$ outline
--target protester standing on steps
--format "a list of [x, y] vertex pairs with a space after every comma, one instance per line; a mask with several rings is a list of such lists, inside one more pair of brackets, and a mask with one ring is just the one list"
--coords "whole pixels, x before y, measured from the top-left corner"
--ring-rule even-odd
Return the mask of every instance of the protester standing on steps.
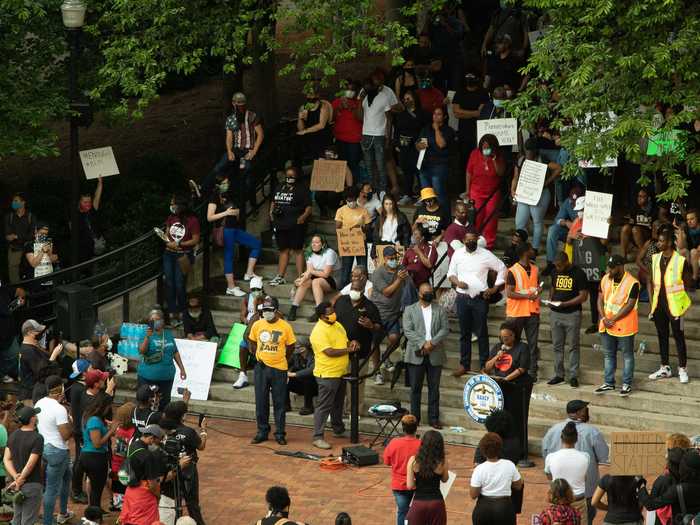
[[392, 245], [399, 249], [399, 247], [408, 247], [411, 243], [411, 225], [406, 216], [398, 207], [396, 201], [389, 193], [382, 198], [381, 209], [372, 222], [371, 227], [372, 256], [376, 261], [377, 255], [377, 245]]
[[79, 246], [79, 262], [83, 262], [91, 259], [96, 255], [103, 253], [105, 249], [105, 242], [100, 230], [99, 217], [99, 211], [103, 189], [103, 181], [100, 175], [94, 195], [90, 193], [82, 193], [78, 204], [79, 210], [79, 219], [78, 226], [80, 243]]
[[343, 377], [348, 370], [349, 362], [349, 354], [357, 351], [361, 347], [357, 340], [350, 341], [343, 326], [339, 323], [333, 306], [328, 302], [323, 302], [316, 307], [316, 313], [319, 318], [310, 335], [310, 341], [315, 357], [314, 375], [318, 385], [318, 397], [314, 415], [314, 431], [312, 444], [317, 448], [327, 450], [333, 447], [324, 440], [324, 428], [330, 414], [331, 423], [334, 435], [343, 437], [345, 430], [345, 425], [343, 421], [343, 414], [345, 394], [345, 382]]
[[559, 251], [554, 259], [554, 268], [551, 274], [551, 287], [548, 305], [551, 309], [550, 318], [554, 358], [554, 376], [546, 384], [555, 385], [565, 382], [565, 369], [564, 365], [565, 345], [569, 341], [569, 383], [574, 388], [579, 387], [578, 374], [580, 363], [580, 332], [582, 312], [582, 305], [588, 298], [588, 285], [586, 275], [578, 268], [570, 263], [567, 254]]
[[540, 294], [542, 290], [539, 280], [538, 269], [531, 261], [532, 248], [529, 243], [522, 243], [517, 247], [516, 254], [519, 261], [509, 268], [506, 283], [506, 318], [516, 329], [518, 339], [524, 329], [526, 335], [530, 356], [530, 363], [528, 372], [533, 382], [537, 382], [539, 351], [538, 343], [540, 322]]
[[[506, 267], [495, 255], [486, 249], [478, 246], [479, 233], [473, 228], [469, 228], [464, 239], [464, 247], [455, 251], [450, 261], [447, 276], [450, 282], [457, 292], [456, 306], [460, 329], [460, 367], [452, 374], [456, 377], [462, 376], [471, 370], [471, 359], [472, 333], [477, 337], [479, 352], [479, 367], [483, 368], [488, 358], [489, 350], [487, 317], [489, 308], [488, 300], [505, 283]], [[497, 276], [493, 287], [489, 287], [487, 282], [489, 271], [495, 272]]]
[[563, 202], [556, 215], [553, 223], [548, 229], [546, 243], [546, 257], [547, 265], [545, 269], [542, 273], [543, 276], [549, 276], [555, 268], [555, 257], [558, 252], [558, 243], [566, 240], [568, 231], [571, 226], [577, 217], [577, 213], [574, 208], [577, 199], [585, 193], [583, 186], [577, 181], [575, 181], [569, 193], [569, 197]]
[[325, 150], [331, 143], [331, 121], [333, 113], [333, 109], [329, 101], [320, 98], [317, 85], [313, 85], [310, 92], [306, 92], [306, 102], [299, 108], [297, 122], [297, 134], [300, 138], [303, 161], [311, 163], [315, 160], [324, 157]]
[[402, 99], [405, 110], [396, 114], [393, 121], [394, 125], [394, 143], [398, 152], [399, 164], [402, 174], [402, 196], [398, 202], [401, 206], [411, 204], [415, 195], [414, 187], [419, 179], [417, 166], [418, 152], [415, 146], [416, 141], [425, 122], [429, 118], [422, 110], [414, 88], [410, 88], [402, 94]]
[[362, 113], [360, 107], [360, 101], [356, 98], [359, 88], [358, 83], [351, 79], [346, 79], [344, 89], [338, 97], [333, 100], [331, 104], [333, 111], [332, 119], [333, 123], [333, 132], [339, 160], [345, 160], [353, 176], [353, 184], [359, 183], [361, 174], [359, 167], [362, 156], [362, 152], [360, 144], [362, 137]]
[[625, 259], [619, 255], [612, 255], [608, 261], [608, 273], [602, 278], [598, 304], [598, 309], [600, 318], [599, 327], [605, 358], [604, 384], [597, 388], [593, 393], [600, 394], [615, 390], [615, 374], [618, 349], [622, 352], [624, 361], [623, 376], [623, 384], [619, 394], [624, 397], [630, 395], [634, 372], [634, 337], [638, 330], [638, 314], [637, 309], [640, 286], [638, 280], [625, 270]]
[[422, 129], [415, 147], [420, 151], [425, 151], [420, 171], [421, 188], [432, 187], [437, 193], [441, 207], [449, 208], [448, 187], [449, 155], [450, 149], [455, 141], [455, 132], [447, 125], [445, 111], [442, 106], [434, 109], [432, 113], [432, 123]]
[[438, 197], [433, 188], [426, 187], [421, 189], [416, 211], [412, 222], [419, 225], [424, 231], [424, 237], [436, 245], [440, 243], [444, 234], [445, 229], [449, 226], [452, 219], [449, 207], [441, 206], [438, 200]]
[[[308, 290], [312, 290], [315, 305], [320, 304], [324, 299], [325, 294], [335, 291], [337, 287], [333, 274], [338, 265], [338, 257], [335, 251], [329, 247], [323, 236], [316, 234], [311, 239], [310, 243], [305, 252], [307, 268], [295, 281], [296, 291], [292, 300], [292, 304], [287, 320], [294, 321], [297, 317], [297, 310]], [[317, 320], [315, 313], [309, 318], [313, 323]]]
[[[346, 203], [336, 211], [335, 218], [335, 226], [336, 230], [341, 230], [360, 229], [363, 233], [363, 239], [365, 237], [368, 226], [371, 222], [371, 216], [364, 206], [358, 204], [359, 191], [357, 187], [352, 186], [346, 189], [345, 198]], [[367, 266], [367, 255], [361, 256], [342, 256], [341, 259], [342, 266], [340, 288], [344, 287], [350, 280], [350, 276], [354, 262], [357, 261], [358, 265]]]
[[658, 234], [657, 246], [661, 253], [653, 254], [652, 259], [652, 268], [648, 285], [649, 295], [652, 299], [650, 313], [655, 325], [659, 341], [659, 348], [661, 359], [661, 366], [659, 370], [648, 377], [653, 380], [672, 376], [669, 357], [669, 323], [675, 340], [679, 363], [678, 374], [681, 384], [689, 381], [687, 370], [687, 352], [684, 331], [685, 320], [684, 316], [692, 303], [686, 290], [692, 289], [692, 272], [687, 260], [676, 251], [673, 231], [669, 228], [662, 228]]
[[4, 235], [7, 242], [8, 250], [8, 270], [9, 282], [14, 284], [20, 282], [20, 265], [23, 257], [23, 249], [26, 243], [32, 241], [35, 229], [35, 218], [31, 212], [27, 210], [27, 200], [24, 194], [19, 192], [12, 195], [11, 206], [11, 211], [6, 214], [4, 224]]
[[[447, 248], [448, 257], [451, 258], [456, 248], [463, 247], [463, 241], [468, 228], [473, 224], [475, 211], [469, 202], [458, 201], [455, 206], [454, 216], [454, 220], [445, 230], [443, 238], [448, 247]], [[483, 247], [485, 247], [485, 240], [481, 239]]]
[[439, 416], [440, 400], [440, 381], [443, 367], [447, 359], [444, 347], [444, 343], [449, 333], [449, 325], [447, 311], [435, 301], [433, 287], [426, 281], [419, 288], [419, 301], [405, 308], [403, 315], [403, 328], [407, 341], [404, 360], [407, 366], [407, 372], [411, 390], [410, 394], [411, 412], [420, 422], [421, 418], [421, 398], [424, 378], [428, 380], [428, 409], [429, 425], [438, 430], [442, 428]]
[[241, 210], [237, 202], [240, 201], [241, 187], [234, 189], [227, 176], [217, 176], [217, 190], [210, 199], [207, 210], [207, 222], [216, 224], [223, 229], [224, 257], [224, 273], [227, 283], [226, 294], [241, 297], [246, 293], [235, 284], [233, 271], [235, 248], [236, 244], [247, 246], [250, 250], [244, 281], [250, 281], [255, 275], [255, 267], [262, 245], [261, 241], [245, 230]]
[[573, 498], [570, 505], [579, 512], [583, 522], [587, 522], [587, 505], [585, 496], [586, 478], [590, 461], [588, 454], [575, 449], [578, 438], [578, 433], [575, 422], [569, 420], [564, 427], [561, 434], [561, 449], [546, 456], [544, 470], [549, 480], [565, 479], [571, 487]]
[[383, 461], [385, 465], [390, 466], [392, 471], [391, 486], [397, 508], [397, 525], [405, 525], [405, 520], [414, 494], [414, 490], [409, 490], [407, 486], [407, 465], [410, 458], [417, 455], [422, 442], [415, 436], [418, 425], [418, 419], [412, 414], [406, 414], [401, 418], [402, 429], [405, 436], [393, 438], [386, 447], [383, 454]]
[[305, 272], [303, 250], [307, 224], [312, 212], [310, 193], [308, 187], [300, 182], [298, 169], [292, 166], [285, 170], [285, 183], [274, 193], [270, 208], [270, 219], [275, 239], [279, 251], [278, 274], [269, 282], [271, 286], [286, 284], [285, 277], [290, 256], [294, 257], [297, 270], [297, 276]]
[[587, 503], [588, 525], [592, 525], [597, 510], [591, 505], [591, 499], [595, 491], [600, 478], [599, 471], [599, 464], [605, 464], [609, 462], [609, 448], [601, 431], [595, 426], [588, 424], [589, 416], [588, 402], [580, 400], [572, 400], [566, 404], [567, 420], [557, 423], [550, 428], [545, 435], [542, 442], [542, 455], [546, 462], [548, 455], [561, 449], [562, 445], [561, 438], [562, 432], [567, 423], [575, 422], [578, 437], [575, 446], [576, 450], [586, 453], [589, 458], [588, 470], [586, 475], [585, 494]]
[[257, 444], [267, 440], [270, 429], [269, 422], [269, 400], [272, 395], [275, 424], [276, 428], [275, 437], [278, 444], [287, 445], [285, 427], [286, 414], [285, 409], [287, 397], [287, 375], [288, 365], [287, 361], [293, 352], [296, 339], [291, 325], [280, 317], [278, 299], [269, 296], [264, 299], [262, 306], [262, 318], [252, 325], [248, 336], [250, 352], [255, 354], [256, 361], [254, 376], [257, 428], [257, 433], [250, 443]]

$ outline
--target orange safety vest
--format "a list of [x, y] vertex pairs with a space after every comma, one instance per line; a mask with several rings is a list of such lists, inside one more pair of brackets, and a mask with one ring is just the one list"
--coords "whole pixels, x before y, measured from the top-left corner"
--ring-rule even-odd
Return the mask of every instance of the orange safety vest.
[[[616, 314], [624, 307], [628, 300], [632, 289], [635, 284], [639, 284], [639, 281], [626, 271], [621, 281], [617, 286], [607, 273], [603, 278], [600, 285], [603, 299], [603, 311], [606, 318]], [[599, 332], [606, 332], [610, 335], [618, 337], [624, 337], [636, 334], [638, 331], [638, 314], [637, 309], [638, 301], [635, 300], [634, 308], [624, 317], [616, 321], [611, 328], [606, 328], [601, 318], [599, 325]]]
[[[530, 275], [528, 275], [524, 267], [520, 263], [516, 263], [508, 270], [513, 274], [515, 281], [515, 292], [520, 293], [532, 293], [536, 291], [538, 287], [538, 269], [536, 265], [530, 263]], [[539, 299], [535, 300], [525, 299], [517, 299], [508, 297], [506, 305], [506, 317], [528, 317], [534, 314], [540, 314], [540, 303]]]

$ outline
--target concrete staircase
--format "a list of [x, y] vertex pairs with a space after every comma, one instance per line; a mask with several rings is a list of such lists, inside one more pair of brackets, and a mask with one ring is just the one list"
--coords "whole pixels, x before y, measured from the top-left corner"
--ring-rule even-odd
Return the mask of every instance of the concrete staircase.
[[[552, 424], [564, 418], [566, 402], [573, 399], [591, 401], [591, 422], [599, 427], [608, 437], [612, 431], [633, 430], [657, 430], [667, 432], [681, 432], [691, 435], [700, 433], [700, 311], [694, 305], [687, 315], [685, 328], [688, 344], [690, 383], [682, 386], [676, 377], [659, 381], [650, 381], [647, 376], [659, 367], [658, 345], [654, 325], [648, 318], [649, 304], [639, 304], [640, 330], [635, 342], [647, 341], [647, 351], [636, 355], [635, 377], [632, 396], [623, 399], [617, 392], [597, 397], [592, 391], [603, 382], [603, 354], [593, 346], [600, 341], [597, 334], [584, 334], [583, 329], [590, 325], [590, 313], [587, 301], [584, 306], [581, 351], [580, 388], [573, 389], [566, 383], [551, 387], [545, 383], [553, 374], [553, 358], [548, 308], [543, 307], [541, 314], [539, 380], [533, 390], [529, 423], [530, 451], [539, 454], [543, 435]], [[462, 400], [463, 388], [467, 378], [455, 379], [450, 373], [459, 365], [459, 331], [457, 319], [450, 319], [451, 332], [446, 345], [448, 361], [443, 371], [441, 390], [441, 420], [445, 426], [443, 433], [448, 442], [475, 445], [483, 434], [483, 426], [474, 423], [464, 412]], [[235, 391], [231, 386], [238, 373], [224, 368], [215, 370], [209, 402], [192, 402], [192, 409], [214, 415], [248, 419], [256, 418], [253, 386]], [[385, 385], [377, 386], [371, 378], [360, 387], [364, 390], [360, 426], [361, 432], [373, 432], [377, 430], [376, 422], [366, 414], [369, 406], [381, 402], [400, 400], [403, 406], [409, 406], [409, 393], [401, 379], [391, 391], [387, 374]], [[210, 304], [218, 330], [225, 337], [233, 322], [238, 322], [241, 300], [222, 294], [225, 287], [222, 279], [216, 292], [210, 296]], [[276, 274], [277, 249], [273, 247], [265, 247], [256, 271], [268, 281]], [[298, 310], [298, 320], [292, 323], [297, 336], [308, 336], [314, 325], [305, 319], [314, 312], [309, 292], [307, 300]], [[279, 298], [281, 311], [286, 314], [290, 306], [291, 284], [274, 287], [265, 284], [266, 292]], [[493, 306], [489, 315], [489, 331], [491, 343], [495, 342], [499, 326], [505, 315], [505, 306]], [[496, 254], [510, 243], [510, 233], [514, 226], [512, 219], [500, 219]], [[302, 400], [292, 396], [293, 411], [287, 414], [288, 424], [311, 426], [313, 416], [299, 416], [297, 410]], [[309, 232], [319, 231], [325, 234], [332, 247], [336, 245], [333, 221], [315, 221]], [[135, 376], [122, 376], [123, 383], [131, 390], [135, 390]], [[478, 369], [477, 349], [474, 343], [472, 369]], [[621, 384], [622, 357], [618, 361], [617, 384]], [[412, 219], [414, 207], [403, 207], [404, 212]], [[545, 259], [542, 255], [537, 261], [542, 269]], [[427, 390], [425, 386], [423, 400], [426, 411]], [[290, 277], [295, 270], [291, 266], [287, 272]], [[672, 339], [672, 364], [675, 358]]]

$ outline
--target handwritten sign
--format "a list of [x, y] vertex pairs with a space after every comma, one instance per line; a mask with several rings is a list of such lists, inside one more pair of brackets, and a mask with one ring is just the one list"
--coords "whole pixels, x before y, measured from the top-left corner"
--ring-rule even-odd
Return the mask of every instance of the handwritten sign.
[[[377, 262], [376, 267], [380, 267], [380, 266], [384, 265], [384, 261], [383, 250], [388, 246], [396, 247], [395, 245], [387, 244], [378, 244], [376, 246]], [[405, 247], [400, 245], [397, 251], [399, 263], [403, 259], [405, 252]]]
[[495, 135], [499, 142], [499, 146], [518, 145], [518, 122], [516, 118], [497, 118], [486, 120], [477, 120], [477, 145], [483, 135], [487, 134], [491, 134]]
[[515, 199], [518, 203], [523, 203], [529, 205], [537, 205], [541, 196], [548, 167], [547, 164], [529, 160], [525, 160], [519, 174], [518, 182], [516, 190]]
[[610, 475], [656, 475], [664, 470], [666, 463], [666, 434], [662, 432], [632, 431], [630, 432], [613, 432], [611, 442], [611, 456]]
[[588, 236], [606, 239], [608, 238], [609, 222], [611, 215], [613, 200], [613, 195], [611, 194], [591, 191], [587, 191], [585, 197], [585, 204], [582, 228], [582, 233]]
[[337, 235], [339, 254], [341, 256], [364, 256], [366, 252], [365, 238], [361, 228], [337, 229]]
[[87, 179], [117, 175], [120, 174], [113, 151], [111, 146], [100, 148], [80, 151], [79, 154], [84, 171]]
[[217, 343], [205, 341], [199, 341], [184, 339], [174, 339], [183, 364], [187, 374], [187, 379], [183, 381], [180, 377], [179, 370], [176, 369], [174, 380], [171, 392], [171, 398], [183, 397], [176, 391], [180, 387], [186, 387], [192, 394], [191, 399], [206, 401], [208, 397], [217, 347]]
[[346, 161], [319, 159], [314, 161], [311, 179], [310, 188], [313, 191], [321, 191], [342, 192], [345, 187], [346, 176], [348, 169]]

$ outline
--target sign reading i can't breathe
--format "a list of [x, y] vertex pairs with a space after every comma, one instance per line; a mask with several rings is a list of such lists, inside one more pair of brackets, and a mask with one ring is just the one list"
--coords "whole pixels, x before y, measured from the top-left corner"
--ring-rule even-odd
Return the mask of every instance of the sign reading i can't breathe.
[[116, 175], [120, 174], [112, 148], [112, 146], [99, 148], [88, 150], [80, 151], [79, 154], [84, 171], [87, 179], [96, 179], [94, 178]]
[[666, 463], [666, 434], [662, 432], [632, 431], [630, 432], [613, 432], [611, 442], [611, 456], [610, 475], [656, 475], [664, 470]]

